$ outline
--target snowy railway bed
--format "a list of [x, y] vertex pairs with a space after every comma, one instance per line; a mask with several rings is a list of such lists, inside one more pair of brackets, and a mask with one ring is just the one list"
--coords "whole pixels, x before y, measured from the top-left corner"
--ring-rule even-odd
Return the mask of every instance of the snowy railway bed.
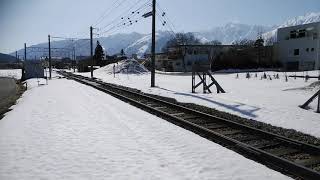
[[146, 95], [138, 91], [134, 91], [93, 79], [79, 75], [75, 75], [71, 73], [59, 72], [64, 76], [95, 88], [111, 95], [154, 114], [164, 118], [167, 120], [194, 132], [210, 140], [223, 145], [249, 158], [257, 161], [283, 173], [307, 179], [316, 179], [320, 178], [320, 147], [298, 141], [252, 127], [208, 114], [188, 108]]

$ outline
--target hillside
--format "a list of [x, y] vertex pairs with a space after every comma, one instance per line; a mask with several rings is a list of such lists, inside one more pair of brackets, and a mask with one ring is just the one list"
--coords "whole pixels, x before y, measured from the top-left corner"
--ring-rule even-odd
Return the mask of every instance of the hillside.
[[0, 63], [9, 63], [17, 61], [15, 60], [17, 59], [13, 56], [6, 54], [0, 53]]

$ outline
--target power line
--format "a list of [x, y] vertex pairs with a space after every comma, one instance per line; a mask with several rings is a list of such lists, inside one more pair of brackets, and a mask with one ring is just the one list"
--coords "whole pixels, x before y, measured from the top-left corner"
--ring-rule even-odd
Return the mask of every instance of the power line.
[[161, 17], [157, 11], [156, 14], [158, 18], [161, 22], [162, 27], [170, 34], [168, 35], [171, 35], [174, 40], [176, 37], [176, 33], [171, 29], [167, 26], [166, 22], [162, 17], [162, 15]]
[[[118, 16], [109, 23], [104, 26], [101, 28], [99, 29], [101, 30], [105, 29], [110, 26], [112, 25], [120, 19], [120, 18], [125, 17], [126, 17], [126, 15], [127, 13], [132, 11], [133, 8], [140, 4], [140, 2], [144, 1], [142, 0], [137, 0], [132, 6]], [[147, 2], [142, 5], [140, 8], [144, 6], [149, 3], [148, 1], [150, 1], [151, 0], [147, 0]], [[133, 12], [139, 11], [137, 10]], [[122, 18], [121, 21], [123, 20]]]
[[[105, 31], [103, 33], [107, 32], [115, 28], [128, 25], [133, 25], [131, 24], [138, 22], [136, 21], [141, 19], [142, 18], [138, 19], [133, 19], [137, 17], [136, 16], [140, 15], [140, 12], [144, 10], [148, 7], [146, 4], [145, 4], [140, 7], [140, 8], [136, 10], [131, 12], [130, 14], [126, 16], [122, 16], [120, 22], [119, 22], [116, 24], [115, 24], [111, 27]], [[107, 25], [106, 27], [108, 27]]]
[[[101, 15], [93, 26], [97, 26], [98, 25], [102, 22], [103, 22], [104, 18], [108, 16], [111, 12], [119, 7], [125, 2], [128, 0], [121, 0], [123, 1], [117, 0], [116, 0], [112, 6], [111, 4], [111, 8], [107, 9], [102, 15], [102, 17]], [[113, 7], [114, 6], [116, 7]]]
[[145, 11], [149, 6], [149, 4], [147, 3], [145, 4], [144, 4], [136, 10], [131, 12], [129, 15], [122, 17], [121, 18], [120, 22], [119, 22], [113, 26], [102, 32], [99, 34], [104, 34], [109, 32], [112, 31], [112, 32], [116, 30], [123, 29], [128, 27], [139, 22], [140, 22], [141, 19], [145, 19], [141, 16], [140, 15], [144, 13], [140, 13]]
[[163, 16], [165, 19], [175, 31], [176, 33], [177, 31], [175, 30], [177, 30], [175, 26], [171, 20], [167, 15], [167, 11], [163, 8], [162, 9], [160, 5], [157, 1], [156, 5], [157, 3], [157, 8], [159, 8], [159, 10], [163, 12], [164, 13], [165, 13]]

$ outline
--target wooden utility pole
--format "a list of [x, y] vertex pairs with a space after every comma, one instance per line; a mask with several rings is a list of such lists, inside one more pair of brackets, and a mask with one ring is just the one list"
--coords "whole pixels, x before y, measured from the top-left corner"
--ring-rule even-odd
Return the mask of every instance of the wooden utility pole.
[[91, 78], [93, 78], [93, 66], [94, 62], [93, 57], [93, 28], [94, 27], [90, 26], [90, 41], [91, 55]]
[[73, 69], [75, 73], [76, 63], [76, 57], [75, 46], [73, 46], [73, 61], [72, 65], [73, 63]]
[[152, 39], [151, 56], [151, 87], [155, 87], [155, 32], [156, 30], [155, 31], [156, 26], [155, 28], [156, 22], [155, 23], [156, 19], [156, 0], [153, 0], [153, 2], [152, 7], [153, 5], [152, 14]]
[[320, 113], [320, 92], [318, 95], [318, 102], [317, 113]]
[[28, 60], [27, 59], [27, 58], [26, 55], [27, 57], [26, 52], [26, 43], [24, 43], [24, 61]]
[[48, 51], [49, 57], [49, 78], [51, 81], [52, 75], [52, 69], [51, 54], [51, 44], [50, 35], [48, 35], [48, 47], [49, 51], [48, 49], [49, 53]]

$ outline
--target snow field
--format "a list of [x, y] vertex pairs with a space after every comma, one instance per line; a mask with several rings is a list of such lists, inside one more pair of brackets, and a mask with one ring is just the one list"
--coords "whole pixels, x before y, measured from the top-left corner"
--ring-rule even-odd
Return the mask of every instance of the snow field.
[[11, 77], [17, 79], [21, 79], [22, 74], [22, 70], [20, 69], [0, 69], [0, 77]]
[[95, 71], [98, 72], [100, 74], [111, 74], [115, 73], [128, 74], [141, 74], [149, 72], [145, 67], [135, 60], [133, 59], [127, 59], [129, 60], [124, 60], [117, 63], [111, 64], [101, 68]]
[[[101, 79], [106, 82], [118, 84], [142, 90], [144, 92], [177, 99], [179, 102], [194, 103], [202, 105], [250, 119], [252, 119], [284, 128], [293, 129], [320, 138], [320, 114], [315, 113], [316, 106], [316, 102], [313, 102], [309, 111], [300, 108], [298, 107], [308, 100], [316, 91], [319, 87], [305, 90], [301, 89], [308, 86], [318, 80], [311, 79], [307, 82], [303, 79], [299, 79], [289, 78], [289, 82], [285, 82], [284, 73], [279, 73], [280, 79], [266, 80], [259, 80], [263, 73], [258, 73], [258, 78], [254, 78], [255, 73], [251, 73], [252, 78], [248, 79], [245, 78], [245, 73], [239, 73], [239, 79], [236, 79], [236, 74], [219, 74], [213, 75], [227, 93], [223, 94], [216, 94], [214, 85], [212, 88], [213, 94], [202, 94], [202, 87], [198, 87], [196, 95], [191, 93], [191, 75], [165, 74], [156, 74], [156, 88], [150, 88], [150, 73], [139, 75], [131, 75], [117, 74], [115, 78], [111, 75], [97, 71], [94, 72], [94, 76]], [[308, 75], [318, 75], [318, 71], [308, 72]], [[288, 73], [289, 76], [294, 74], [301, 75], [306, 74], [301, 72], [299, 73]], [[277, 72], [267, 72], [268, 75], [273, 76]], [[87, 72], [80, 75], [91, 76]], [[197, 78], [197, 82], [201, 81]]]
[[37, 82], [33, 80], [29, 82], [32, 88], [25, 92], [23, 96], [10, 112], [0, 121], [0, 179], [108, 179], [225, 179], [290, 179], [283, 175], [254, 162], [188, 131], [178, 127], [99, 91], [71, 80], [61, 79], [50, 80], [48, 85], [37, 86]]

